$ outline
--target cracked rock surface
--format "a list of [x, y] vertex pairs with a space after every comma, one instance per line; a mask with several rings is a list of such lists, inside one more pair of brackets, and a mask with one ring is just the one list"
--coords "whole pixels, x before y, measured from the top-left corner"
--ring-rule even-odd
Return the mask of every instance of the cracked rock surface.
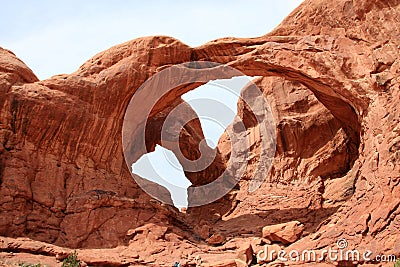
[[[0, 264], [12, 264], [22, 259], [60, 266], [59, 260], [76, 248], [80, 259], [93, 266], [170, 266], [177, 260], [184, 266], [195, 266], [200, 260], [203, 266], [234, 266], [238, 262], [243, 263], [238, 252], [250, 246], [254, 256], [266, 244], [290, 249], [319, 251], [334, 246], [338, 238], [346, 238], [349, 249], [373, 249], [373, 255], [392, 254], [400, 256], [400, 114], [399, 109], [400, 89], [400, 0], [342, 0], [334, 1], [306, 0], [296, 9], [272, 32], [257, 38], [223, 38], [192, 48], [171, 37], [160, 36], [140, 38], [113, 47], [94, 56], [73, 73], [39, 81], [31, 70], [9, 50], [0, 48], [0, 236]], [[194, 60], [219, 62], [231, 66], [250, 76], [260, 76], [255, 81], [270, 104], [275, 118], [277, 139], [277, 148], [272, 169], [259, 190], [249, 194], [247, 188], [258, 159], [264, 155], [260, 142], [259, 124], [253, 120], [251, 112], [239, 101], [237, 115], [245, 121], [246, 129], [239, 134], [247, 135], [252, 145], [244, 177], [230, 193], [216, 202], [181, 213], [175, 208], [151, 199], [134, 181], [123, 158], [121, 132], [124, 113], [130, 99], [144, 81], [166, 67]], [[181, 95], [200, 86], [194, 84], [171, 91], [155, 106], [148, 121], [153, 133], [145, 145], [152, 151], [159, 142], [160, 126], [169, 110], [182, 102]], [[211, 181], [235, 158], [230, 155], [232, 144], [225, 133], [219, 140], [217, 158], [209, 168], [200, 173], [186, 174], [195, 186]], [[293, 244], [280, 244], [262, 237], [262, 227], [297, 221], [305, 226], [300, 237]], [[193, 120], [185, 126], [179, 145], [188, 159], [196, 159], [199, 155], [199, 144], [204, 138], [199, 120]], [[170, 197], [166, 189], [149, 182], [148, 186]], [[301, 263], [328, 267], [331, 263], [325, 259], [323, 263]], [[206, 243], [212, 236], [220, 238], [214, 244]], [[360, 261], [361, 265], [380, 263]], [[186, 105], [187, 113], [194, 111]]]

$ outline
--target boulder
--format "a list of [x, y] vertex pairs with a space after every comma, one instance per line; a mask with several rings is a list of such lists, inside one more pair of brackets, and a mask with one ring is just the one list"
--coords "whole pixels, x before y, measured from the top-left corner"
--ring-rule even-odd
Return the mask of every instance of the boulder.
[[298, 240], [301, 236], [304, 230], [304, 225], [301, 223], [297, 221], [291, 221], [293, 222], [289, 222], [275, 225], [271, 225], [263, 227], [262, 232], [262, 237], [267, 239], [273, 242], [280, 242], [284, 244], [289, 244], [293, 243]]

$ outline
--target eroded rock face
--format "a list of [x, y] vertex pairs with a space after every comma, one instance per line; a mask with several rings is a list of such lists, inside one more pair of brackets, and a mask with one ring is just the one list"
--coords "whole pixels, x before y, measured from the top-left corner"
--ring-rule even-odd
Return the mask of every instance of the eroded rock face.
[[[72, 248], [107, 247], [124, 246], [95, 257], [90, 250], [80, 250], [88, 262], [103, 262], [111, 258], [116, 262], [168, 265], [177, 259], [186, 264], [194, 264], [196, 255], [211, 264], [222, 259], [233, 263], [241, 242], [260, 236], [263, 226], [297, 220], [305, 225], [304, 237], [291, 245], [289, 249], [318, 249], [335, 244], [337, 237], [346, 238], [351, 249], [375, 244], [373, 254], [389, 253], [399, 255], [400, 222], [399, 111], [400, 34], [398, 24], [400, 1], [326, 1], [310, 0], [305, 2], [271, 33], [258, 38], [248, 39], [225, 38], [210, 42], [197, 48], [191, 48], [172, 38], [166, 37], [141, 38], [113, 47], [89, 60], [75, 73], [56, 76], [39, 82], [32, 71], [9, 51], [0, 48], [0, 235], [29, 238]], [[186, 214], [179, 214], [176, 209], [152, 200], [133, 180], [123, 159], [121, 137], [122, 120], [129, 100], [142, 83], [160, 70], [169, 66], [194, 60], [212, 61], [227, 64], [251, 76], [263, 76], [256, 81], [271, 104], [276, 120], [278, 144], [273, 169], [260, 189], [250, 195], [246, 189], [248, 182], [245, 177], [229, 195], [210, 205], [188, 210]], [[158, 103], [147, 122], [156, 132], [163, 120], [162, 114], [181, 102], [180, 96], [198, 85], [175, 89]], [[239, 103], [239, 115], [245, 119], [253, 154], [246, 172], [250, 178], [257, 160], [263, 153], [258, 143], [260, 133], [245, 106]], [[230, 159], [230, 144], [226, 136], [219, 141], [215, 172], [187, 175], [196, 186], [205, 182], [201, 177], [212, 180]], [[186, 126], [181, 144], [189, 158], [198, 158], [198, 148], [203, 136], [199, 122], [195, 120]], [[219, 248], [210, 248], [203, 242], [206, 237], [219, 234], [227, 239]], [[145, 144], [151, 151], [159, 141], [156, 135]], [[5, 249], [18, 250], [11, 242], [3, 242]], [[201, 227], [194, 228], [193, 223], [210, 226], [206, 234]], [[148, 184], [156, 190], [164, 190], [167, 199], [170, 194], [159, 186]]]
[[[327, 180], [344, 176], [351, 167], [359, 153], [353, 153], [358, 144], [353, 142], [345, 130], [345, 126], [337, 119], [330, 112], [315, 96], [309, 89], [297, 82], [293, 82], [279, 78], [269, 77], [256, 79], [255, 84], [261, 89], [271, 108], [273, 113], [277, 130], [277, 143], [275, 159], [270, 175], [265, 177], [266, 181], [275, 183], [308, 182], [320, 179]], [[245, 122], [250, 145], [250, 159], [244, 179], [251, 179], [262, 155], [261, 139], [259, 123], [252, 115], [251, 110], [240, 100], [238, 107], [238, 116]], [[224, 159], [229, 160], [231, 144], [229, 137], [226, 132], [220, 141], [219, 147]], [[268, 120], [260, 122], [267, 124]], [[242, 94], [246, 94], [246, 87]]]
[[[93, 76], [98, 76], [93, 67], [97, 70], [103, 65], [96, 63], [86, 68], [86, 64], [73, 76], [58, 76], [48, 80], [39, 82], [27, 67], [7, 51], [2, 50], [2, 75], [6, 77], [2, 82], [1, 138], [2, 147], [1, 156], [1, 215], [0, 232], [5, 235], [18, 236], [28, 236], [35, 239], [71, 247], [111, 247], [124, 243], [126, 232], [149, 221], [156, 221], [162, 224], [168, 224], [169, 211], [152, 202], [150, 197], [137, 186], [123, 160], [121, 144], [121, 124], [116, 122], [122, 120], [123, 110], [129, 99], [124, 99], [124, 95], [145, 80], [147, 71], [134, 78], [125, 73], [121, 77], [119, 67], [113, 71], [113, 75], [103, 77], [103, 84], [97, 82], [91, 77], [84, 78], [84, 73], [90, 72]], [[131, 49], [136, 44], [158, 42], [158, 37], [131, 43]], [[133, 53], [135, 58], [142, 58], [147, 62], [146, 51], [142, 53]], [[167, 42], [176, 43], [176, 40], [161, 37], [163, 45]], [[110, 52], [106, 52], [102, 58], [104, 64], [112, 64], [106, 59]], [[111, 77], [115, 75], [123, 79], [117, 82]], [[110, 60], [117, 60], [115, 53], [115, 49]], [[132, 60], [133, 65], [137, 64], [138, 60]], [[121, 87], [122, 80], [128, 81]], [[153, 184], [159, 190], [167, 191]], [[128, 83], [137, 83], [136, 86]]]

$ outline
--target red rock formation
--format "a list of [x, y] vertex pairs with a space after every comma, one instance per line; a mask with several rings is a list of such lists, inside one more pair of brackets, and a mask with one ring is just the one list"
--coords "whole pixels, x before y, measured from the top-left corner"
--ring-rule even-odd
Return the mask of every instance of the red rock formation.
[[[398, 26], [400, 2], [396, 0], [351, 1], [347, 0], [331, 1], [308, 0], [295, 10], [272, 32], [259, 38], [247, 39], [223, 38], [193, 49], [170, 37], [150, 37], [137, 39], [111, 48], [95, 56], [70, 75], [61, 75], [39, 82], [32, 71], [9, 51], [0, 48], [0, 235], [12, 237], [25, 237], [70, 248], [116, 248], [105, 250], [78, 250], [78, 256], [92, 264], [154, 264], [167, 267], [177, 260], [184, 264], [193, 264], [200, 259], [209, 266], [224, 259], [226, 264], [234, 264], [237, 251], [243, 243], [251, 243], [255, 252], [262, 247], [261, 230], [263, 226], [297, 220], [306, 225], [303, 237], [287, 249], [321, 249], [334, 245], [338, 238], [346, 238], [350, 248], [371, 248], [374, 254], [386, 253], [400, 255], [399, 240], [400, 236], [399, 143], [399, 66], [400, 34]], [[130, 98], [144, 81], [165, 67], [193, 60], [205, 60], [228, 64], [251, 76], [263, 76], [257, 82], [272, 105], [277, 124], [278, 146], [273, 169], [260, 189], [251, 194], [245, 189], [249, 182], [245, 179], [227, 196], [218, 202], [179, 214], [177, 210], [153, 200], [139, 188], [132, 178], [123, 158], [121, 139], [122, 119]], [[1, 249], [5, 251], [40, 253], [51, 256], [63, 249], [24, 239], [1, 238]], [[179, 96], [199, 85], [192, 85], [171, 91], [155, 108], [148, 123], [156, 133], [163, 118], [155, 115], [180, 103]], [[181, 145], [190, 159], [198, 156], [198, 145], [203, 136], [198, 121], [194, 121], [185, 128]], [[257, 125], [244, 105], [239, 104], [239, 113], [246, 121], [246, 130], [254, 144], [253, 159], [264, 155], [258, 144]], [[220, 157], [215, 163], [219, 172], [229, 159], [229, 140], [224, 137], [219, 142]], [[223, 235], [226, 239], [217, 247], [206, 245], [204, 238]], [[190, 178], [195, 185], [204, 183], [203, 178], [204, 174], [195, 174]], [[151, 150], [159, 140], [156, 136], [146, 144]], [[246, 174], [251, 176], [254, 164], [250, 161]], [[207, 226], [195, 228], [193, 223]], [[158, 185], [149, 185], [161, 191]], [[213, 174], [205, 178], [212, 180]]]

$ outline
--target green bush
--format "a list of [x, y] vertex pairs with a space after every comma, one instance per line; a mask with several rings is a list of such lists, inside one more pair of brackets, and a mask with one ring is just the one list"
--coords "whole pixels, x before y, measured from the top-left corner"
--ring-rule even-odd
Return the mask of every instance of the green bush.
[[395, 262], [394, 267], [400, 267], [400, 258]]
[[62, 267], [80, 267], [81, 261], [77, 258], [77, 254], [75, 250], [74, 252], [69, 255], [68, 256], [67, 258], [63, 260], [63, 262]]

